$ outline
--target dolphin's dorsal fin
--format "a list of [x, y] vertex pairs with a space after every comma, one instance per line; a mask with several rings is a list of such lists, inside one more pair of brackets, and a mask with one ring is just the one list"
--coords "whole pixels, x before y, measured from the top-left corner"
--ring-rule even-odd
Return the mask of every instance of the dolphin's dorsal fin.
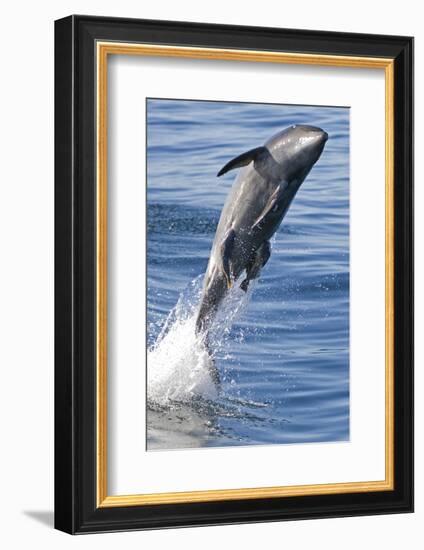
[[236, 157], [230, 161], [218, 172], [217, 176], [219, 177], [224, 174], [233, 169], [248, 165], [251, 161], [256, 161], [262, 156], [268, 152], [265, 146], [261, 146], [250, 150]]

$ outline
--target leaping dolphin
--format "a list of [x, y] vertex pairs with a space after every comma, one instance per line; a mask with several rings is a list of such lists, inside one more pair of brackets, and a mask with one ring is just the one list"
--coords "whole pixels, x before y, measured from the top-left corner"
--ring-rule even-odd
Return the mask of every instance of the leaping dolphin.
[[294, 196], [314, 165], [318, 161], [329, 135], [320, 128], [304, 125], [294, 125], [274, 135], [264, 145], [245, 152], [227, 163], [218, 173], [218, 177], [233, 169], [244, 167], [239, 173], [226, 200], [220, 218], [213, 243], [206, 273], [204, 278], [203, 289], [196, 324], [197, 333], [206, 333], [224, 297], [243, 272], [245, 276], [239, 286], [246, 292], [250, 281], [258, 276], [271, 255], [270, 239], [277, 230], [289, 208]]

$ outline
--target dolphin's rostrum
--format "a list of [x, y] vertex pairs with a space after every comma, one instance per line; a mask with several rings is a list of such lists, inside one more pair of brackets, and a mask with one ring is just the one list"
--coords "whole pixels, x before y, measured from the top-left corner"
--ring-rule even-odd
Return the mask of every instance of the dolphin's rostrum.
[[296, 125], [285, 129], [272, 137], [263, 145], [238, 156], [229, 162], [219, 171], [218, 177], [233, 169], [242, 167], [234, 183], [223, 208], [216, 232], [204, 281], [200, 306], [196, 322], [196, 331], [203, 334], [207, 331], [221, 302], [231, 287], [244, 272], [240, 286], [245, 292], [251, 280], [258, 277], [262, 268], [268, 260], [271, 252], [269, 240], [277, 230], [300, 186], [321, 154], [328, 137], [326, 132], [316, 126]]

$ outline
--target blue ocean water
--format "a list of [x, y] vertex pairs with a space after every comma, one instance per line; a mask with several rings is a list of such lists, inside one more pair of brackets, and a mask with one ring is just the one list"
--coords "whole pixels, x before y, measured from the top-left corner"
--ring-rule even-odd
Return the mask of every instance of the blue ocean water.
[[[147, 245], [148, 382], [147, 449], [155, 449], [237, 445], [327, 442], [349, 440], [349, 108], [149, 99], [147, 105]], [[206, 358], [196, 348], [191, 324], [198, 302], [202, 276], [206, 269], [214, 234], [225, 199], [237, 174], [233, 171], [218, 179], [215, 175], [226, 162], [245, 151], [263, 144], [269, 137], [288, 126], [302, 123], [321, 127], [330, 135], [324, 152], [301, 187], [272, 243], [272, 256], [248, 296], [236, 294], [231, 297], [216, 352], [216, 364], [222, 378], [222, 392], [216, 395], [207, 380]]]

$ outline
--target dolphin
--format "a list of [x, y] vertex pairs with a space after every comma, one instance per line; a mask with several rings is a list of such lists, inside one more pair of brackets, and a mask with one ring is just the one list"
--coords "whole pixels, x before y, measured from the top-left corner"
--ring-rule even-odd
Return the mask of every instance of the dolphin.
[[204, 280], [200, 304], [196, 321], [196, 334], [206, 334], [223, 299], [242, 274], [241, 289], [247, 291], [250, 281], [259, 277], [261, 270], [270, 258], [271, 252], [270, 240], [279, 227], [299, 188], [320, 156], [328, 138], [328, 134], [320, 128], [306, 125], [294, 125], [281, 131], [269, 139], [264, 145], [250, 150], [229, 161], [218, 173], [218, 177], [236, 168], [241, 168], [224, 205], [216, 231]]

